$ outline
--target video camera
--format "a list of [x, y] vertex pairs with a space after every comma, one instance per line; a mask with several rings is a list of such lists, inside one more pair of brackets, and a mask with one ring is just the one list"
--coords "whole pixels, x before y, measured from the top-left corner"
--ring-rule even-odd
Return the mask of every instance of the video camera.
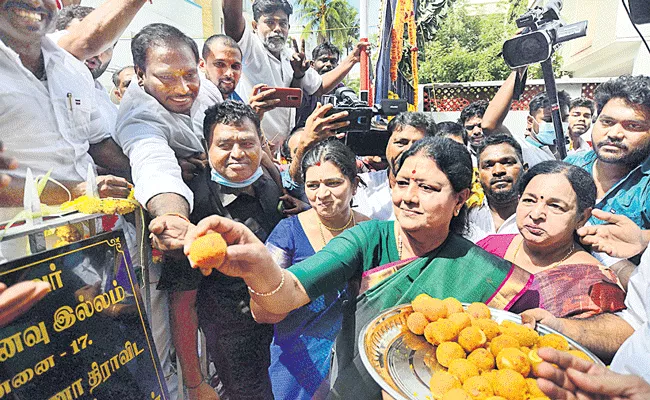
[[587, 20], [568, 25], [564, 25], [560, 20], [560, 13], [562, 6], [562, 0], [549, 0], [544, 7], [538, 6], [530, 9], [516, 20], [518, 28], [526, 28], [520, 35], [506, 41], [503, 46], [503, 56], [506, 63], [512, 69], [542, 62], [548, 60], [557, 46], [562, 43], [573, 39], [585, 36], [587, 31]]
[[357, 156], [380, 156], [385, 154], [385, 150], [390, 136], [387, 130], [373, 129], [371, 125], [373, 116], [392, 116], [407, 111], [407, 100], [397, 100], [383, 99], [380, 103], [370, 108], [367, 102], [359, 99], [354, 91], [347, 87], [339, 87], [333, 95], [322, 96], [322, 104], [333, 104], [334, 108], [328, 112], [327, 116], [340, 112], [347, 111], [348, 115], [342, 120], [351, 122], [348, 126], [339, 130], [346, 133], [343, 141]]
[[370, 108], [367, 102], [360, 100], [352, 89], [344, 86], [338, 88], [333, 95], [328, 95], [322, 96], [323, 104], [331, 104], [335, 107], [327, 113], [329, 115], [344, 111], [348, 111], [348, 116], [342, 119], [351, 123], [341, 131], [348, 132], [366, 132], [370, 131], [372, 118], [377, 115], [386, 116], [393, 116], [405, 111], [407, 111], [407, 101], [399, 99], [395, 100], [383, 99], [380, 103]]

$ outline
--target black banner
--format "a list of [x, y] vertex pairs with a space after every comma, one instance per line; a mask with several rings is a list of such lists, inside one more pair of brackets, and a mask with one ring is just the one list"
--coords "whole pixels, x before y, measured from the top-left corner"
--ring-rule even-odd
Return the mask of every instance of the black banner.
[[51, 291], [26, 313], [4, 328], [0, 328], [0, 399], [33, 400], [47, 399], [62, 400], [78, 399], [119, 400], [161, 400], [169, 398], [140, 295], [138, 281], [130, 264], [122, 232], [111, 232], [63, 247], [0, 265], [0, 281], [10, 286], [23, 280], [40, 280], [50, 283]]

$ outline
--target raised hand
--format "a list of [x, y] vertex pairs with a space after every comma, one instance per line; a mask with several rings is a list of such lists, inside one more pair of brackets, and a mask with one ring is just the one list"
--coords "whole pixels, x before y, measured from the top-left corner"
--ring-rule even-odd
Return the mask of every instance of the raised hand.
[[293, 79], [302, 79], [309, 68], [311, 64], [309, 60], [306, 59], [305, 50], [305, 40], [301, 38], [301, 45], [299, 49], [295, 38], [291, 38], [294, 52], [290, 61], [294, 72]]
[[307, 147], [324, 140], [336, 134], [336, 130], [349, 125], [349, 121], [341, 121], [348, 115], [347, 111], [336, 113], [326, 117], [326, 114], [333, 108], [332, 104], [321, 105], [319, 102], [316, 108], [307, 119], [305, 124], [305, 128], [301, 134], [301, 141], [303, 146]]
[[261, 121], [265, 113], [274, 109], [280, 103], [281, 99], [271, 99], [270, 96], [276, 93], [276, 89], [272, 88], [266, 88], [265, 90], [266, 84], [258, 84], [253, 88], [253, 92], [249, 98], [249, 105], [254, 111], [258, 116]]

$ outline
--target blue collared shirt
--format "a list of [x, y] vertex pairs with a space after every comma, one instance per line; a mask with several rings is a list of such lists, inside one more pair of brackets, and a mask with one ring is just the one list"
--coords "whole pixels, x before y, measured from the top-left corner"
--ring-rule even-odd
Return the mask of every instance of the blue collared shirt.
[[[650, 229], [650, 156], [643, 163], [635, 168], [625, 177], [615, 184], [596, 205], [597, 208], [613, 213], [624, 215], [628, 217], [643, 229]], [[580, 167], [584, 169], [589, 173], [593, 175], [593, 168], [597, 157], [595, 152], [593, 150], [568, 156], [565, 161], [569, 163]], [[591, 216], [589, 221], [593, 224], [602, 224], [603, 222]]]

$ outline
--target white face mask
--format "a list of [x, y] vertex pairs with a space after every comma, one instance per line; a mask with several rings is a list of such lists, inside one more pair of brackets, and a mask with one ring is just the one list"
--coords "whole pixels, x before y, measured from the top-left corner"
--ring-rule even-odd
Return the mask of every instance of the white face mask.
[[[543, 144], [548, 145], [553, 145], [556, 138], [553, 122], [548, 122], [542, 121], [538, 123], [539, 127], [539, 131], [536, 135], [537, 140]], [[568, 126], [568, 122], [562, 122], [562, 131], [567, 133]]]

